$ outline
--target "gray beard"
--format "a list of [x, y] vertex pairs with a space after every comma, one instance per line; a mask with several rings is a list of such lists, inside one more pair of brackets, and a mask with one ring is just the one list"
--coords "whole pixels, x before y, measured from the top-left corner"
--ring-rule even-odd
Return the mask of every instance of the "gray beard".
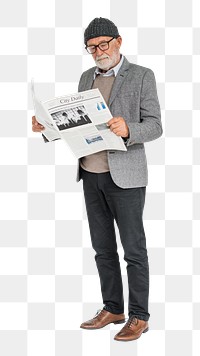
[[[108, 70], [113, 67], [114, 67], [117, 60], [117, 55], [114, 53], [112, 57], [113, 58], [109, 57], [102, 61], [99, 61], [97, 58], [95, 61], [97, 67], [103, 70]], [[103, 55], [98, 58], [101, 58], [108, 57]]]

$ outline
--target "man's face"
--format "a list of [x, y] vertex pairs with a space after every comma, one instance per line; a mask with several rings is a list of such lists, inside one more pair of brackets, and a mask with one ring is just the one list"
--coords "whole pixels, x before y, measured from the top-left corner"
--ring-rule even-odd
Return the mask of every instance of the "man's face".
[[[122, 41], [121, 36], [116, 39], [114, 38], [113, 40], [109, 42], [109, 47], [107, 50], [103, 51], [98, 47], [96, 48], [96, 52], [92, 54], [93, 59], [94, 59], [97, 66], [98, 67], [103, 70], [109, 70], [109, 69], [114, 67], [120, 60], [120, 49]], [[106, 41], [108, 41], [112, 39], [112, 37], [105, 36], [101, 36], [88, 40], [87, 45], [87, 46], [98, 45]]]

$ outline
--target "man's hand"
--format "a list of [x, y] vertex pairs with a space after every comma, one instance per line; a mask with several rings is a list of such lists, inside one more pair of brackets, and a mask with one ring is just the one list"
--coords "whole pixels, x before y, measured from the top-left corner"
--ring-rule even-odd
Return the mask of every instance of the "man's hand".
[[32, 119], [32, 131], [35, 132], [42, 132], [40, 131], [44, 130], [44, 126], [42, 125], [37, 121], [35, 116], [33, 116]]
[[110, 130], [118, 136], [120, 136], [124, 138], [128, 138], [129, 136], [129, 129], [126, 123], [126, 122], [123, 117], [114, 117], [108, 121], [107, 124], [110, 128]]

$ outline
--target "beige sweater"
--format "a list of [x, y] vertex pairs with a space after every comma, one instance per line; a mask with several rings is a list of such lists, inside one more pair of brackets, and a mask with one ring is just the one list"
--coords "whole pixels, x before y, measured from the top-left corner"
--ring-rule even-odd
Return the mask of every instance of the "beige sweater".
[[[107, 157], [107, 151], [104, 150], [81, 158], [80, 163], [81, 167], [87, 171], [95, 173], [99, 173], [108, 172], [109, 170], [108, 162]], [[98, 88], [103, 96], [106, 103], [108, 104], [109, 99], [112, 87], [115, 77], [113, 76], [105, 76], [99, 75], [95, 78], [92, 89]]]

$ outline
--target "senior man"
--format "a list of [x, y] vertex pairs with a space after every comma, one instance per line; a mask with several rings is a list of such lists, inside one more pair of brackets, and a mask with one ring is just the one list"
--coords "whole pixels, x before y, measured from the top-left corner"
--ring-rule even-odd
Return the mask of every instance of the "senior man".
[[[124, 258], [127, 263], [128, 286], [129, 290], [128, 313], [128, 320], [120, 332], [115, 335], [115, 340], [124, 341], [129, 341], [137, 339], [144, 333], [148, 331], [148, 322], [150, 315], [148, 311], [149, 281], [149, 268], [145, 234], [143, 224], [143, 212], [147, 181], [147, 165], [144, 147], [144, 143], [156, 139], [162, 135], [162, 129], [159, 105], [154, 74], [150, 69], [131, 63], [120, 53], [122, 39], [115, 24], [108, 19], [99, 17], [93, 20], [85, 30], [84, 35], [85, 48], [95, 61], [96, 66], [84, 72], [80, 78], [79, 92], [93, 88], [99, 88], [114, 117], [107, 122], [110, 130], [123, 139], [128, 151], [107, 150], [83, 157], [79, 160], [77, 180], [83, 179], [83, 187], [92, 245], [96, 253], [95, 258], [100, 279], [102, 297], [104, 306], [93, 318], [81, 324], [82, 329], [99, 329], [111, 323], [120, 324], [125, 322], [123, 290], [122, 279], [116, 240], [114, 221], [116, 222], [124, 252]], [[37, 118], [33, 117], [33, 131], [40, 131], [44, 128], [37, 123]]]

